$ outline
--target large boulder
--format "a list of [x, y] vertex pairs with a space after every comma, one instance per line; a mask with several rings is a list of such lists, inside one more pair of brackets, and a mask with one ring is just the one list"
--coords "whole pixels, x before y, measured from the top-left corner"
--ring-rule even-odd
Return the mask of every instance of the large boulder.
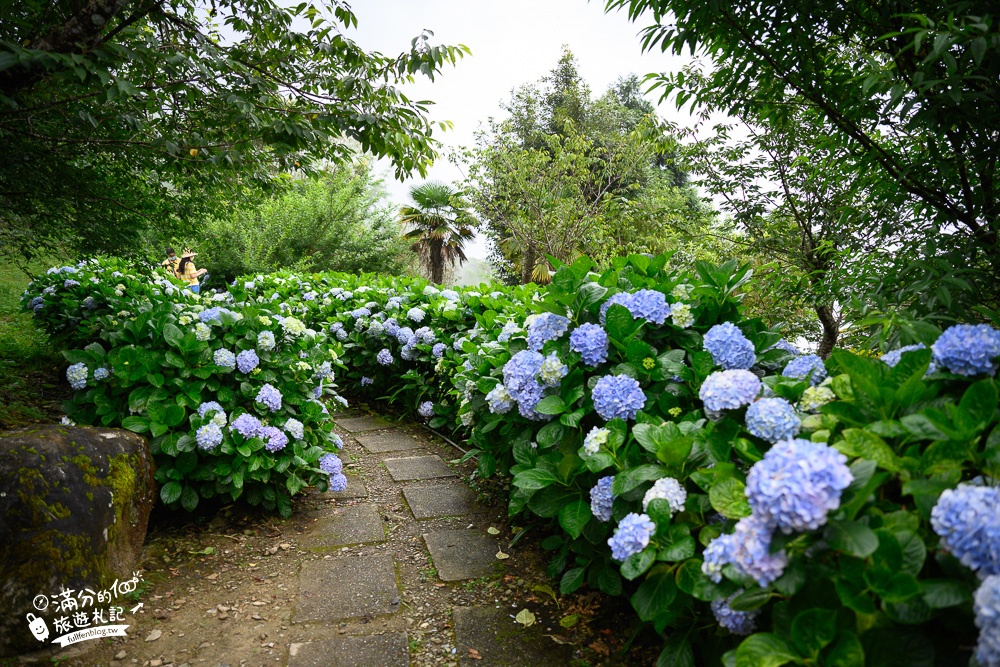
[[145, 439], [126, 430], [46, 425], [0, 435], [0, 658], [51, 646], [54, 635], [39, 643], [28, 628], [27, 613], [44, 618], [52, 629], [55, 615], [53, 606], [43, 609], [33, 601], [39, 595], [52, 596], [64, 589], [100, 591], [114, 583], [131, 579], [138, 567], [150, 512], [156, 496], [152, 459]]

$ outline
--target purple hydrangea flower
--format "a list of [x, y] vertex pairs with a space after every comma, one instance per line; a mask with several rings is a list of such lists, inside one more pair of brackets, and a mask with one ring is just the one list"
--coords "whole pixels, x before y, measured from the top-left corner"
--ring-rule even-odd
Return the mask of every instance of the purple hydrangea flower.
[[611, 489], [613, 480], [613, 476], [605, 476], [598, 480], [596, 484], [590, 491], [592, 513], [599, 521], [606, 522], [610, 521], [612, 517], [613, 494]]
[[259, 360], [258, 356], [254, 350], [245, 350], [236, 355], [236, 366], [241, 373], [247, 374], [253, 371], [259, 364]]
[[371, 317], [371, 311], [367, 308], [362, 307], [351, 311], [350, 315], [356, 320], [363, 317]]
[[985, 324], [974, 325], [960, 324], [949, 327], [932, 346], [933, 356], [937, 365], [945, 368], [952, 373], [967, 376], [982, 374], [994, 375], [998, 367], [998, 356], [1000, 356], [1000, 331]]
[[304, 425], [298, 420], [290, 417], [285, 423], [283, 428], [294, 438], [301, 441], [304, 437]]
[[418, 408], [418, 412], [421, 416], [425, 418], [429, 418], [433, 416], [434, 412], [433, 407], [433, 402], [429, 401], [425, 401], [420, 404]]
[[766, 587], [782, 575], [788, 564], [788, 558], [785, 550], [781, 550], [776, 553], [770, 553], [770, 545], [774, 527], [759, 515], [742, 518], [736, 525], [734, 533], [721, 535], [710, 542], [703, 553], [702, 571], [717, 583], [721, 581], [723, 565], [732, 564], [740, 573], [752, 578], [762, 587]]
[[335, 492], [341, 492], [346, 490], [348, 482], [346, 476], [341, 473], [336, 473], [329, 476], [329, 490]]
[[266, 383], [260, 389], [255, 399], [256, 402], [264, 404], [271, 412], [275, 412], [281, 409], [282, 405], [282, 395], [280, 391], [268, 383]]
[[81, 285], [78, 281], [72, 279], [68, 279], [64, 281], [64, 288], [68, 288]]
[[825, 443], [817, 443], [802, 439], [791, 439], [776, 443], [751, 469], [747, 476], [746, 495], [754, 514], [787, 533], [815, 530], [826, 523], [828, 512], [839, 508], [841, 493], [854, 481], [845, 456]]
[[662, 325], [671, 313], [671, 308], [662, 292], [648, 289], [641, 289], [631, 295], [626, 305], [634, 319], [643, 318], [657, 325]]
[[233, 370], [236, 366], [236, 356], [230, 351], [221, 347], [213, 353], [213, 360], [216, 365], [225, 370]]
[[436, 334], [430, 327], [421, 327], [414, 331], [414, 335], [418, 340], [419, 342], [430, 345], [436, 341]]
[[86, 387], [89, 371], [88, 367], [83, 363], [77, 363], [68, 367], [66, 371], [66, 377], [70, 384], [72, 389], [76, 390], [80, 390]]
[[202, 311], [198, 315], [198, 319], [203, 323], [208, 324], [212, 322], [216, 322], [221, 324], [221, 314], [224, 310], [220, 307], [216, 306]]
[[819, 384], [827, 377], [827, 372], [821, 358], [814, 354], [809, 354], [798, 357], [790, 361], [782, 372], [783, 376], [799, 379], [811, 378], [811, 384], [815, 386]]
[[215, 423], [210, 422], [200, 427], [196, 432], [196, 441], [199, 448], [206, 451], [211, 450], [218, 446], [223, 441], [223, 434], [221, 428]]
[[260, 435], [265, 441], [265, 448], [272, 453], [282, 450], [288, 443], [288, 438], [283, 431], [273, 426], [266, 426], [261, 429]]
[[974, 600], [975, 623], [979, 630], [979, 637], [975, 654], [976, 660], [981, 667], [1000, 667], [1000, 576], [995, 574], [985, 578], [975, 593]]
[[699, 396], [707, 409], [715, 411], [730, 409], [737, 409], [754, 401], [761, 389], [761, 383], [757, 376], [746, 370], [737, 369], [716, 372], [706, 378], [699, 392]]
[[444, 354], [447, 349], [447, 345], [443, 343], [436, 343], [432, 349], [432, 355], [436, 358], [440, 358], [444, 356]]
[[512, 398], [519, 403], [523, 394], [535, 392], [536, 388], [540, 392], [540, 386], [536, 378], [544, 359], [540, 353], [528, 350], [524, 350], [514, 355], [503, 367], [504, 385]]
[[637, 380], [626, 375], [616, 376], [605, 376], [599, 379], [592, 389], [592, 398], [596, 412], [607, 422], [615, 418], [620, 418], [631, 421], [644, 406], [647, 400]]
[[325, 473], [332, 476], [332, 475], [342, 473], [343, 465], [341, 460], [336, 454], [326, 454], [319, 459], [319, 468]]
[[341, 437], [334, 433], [329, 436], [330, 442], [339, 450], [343, 449], [344, 443]]
[[621, 520], [613, 536], [607, 541], [612, 550], [612, 558], [619, 561], [624, 561], [630, 556], [640, 552], [648, 546], [650, 538], [656, 531], [656, 524], [645, 514], [630, 513]]
[[248, 413], [243, 413], [231, 422], [229, 430], [238, 432], [243, 438], [248, 439], [258, 436], [262, 428], [261, 422], [254, 416]]
[[748, 611], [736, 611], [730, 606], [733, 599], [743, 593], [743, 588], [727, 598], [714, 600], [710, 604], [713, 614], [720, 625], [734, 635], [745, 636], [753, 633], [755, 629], [755, 619], [761, 613], [760, 609]]
[[528, 326], [528, 344], [530, 349], [537, 352], [541, 350], [545, 342], [557, 339], [566, 333], [570, 322], [568, 318], [547, 311], [536, 316]]
[[779, 349], [788, 352], [794, 356], [798, 356], [800, 352], [794, 344], [790, 343], [783, 338], [780, 338], [778, 342], [764, 350], [766, 352], [775, 349]]
[[508, 321], [503, 327], [497, 338], [498, 342], [504, 343], [509, 341], [510, 337], [515, 333], [519, 332], [520, 328], [516, 322]]
[[714, 362], [726, 370], [739, 369], [749, 369], [756, 361], [753, 344], [744, 336], [740, 329], [730, 322], [724, 322], [714, 326], [705, 334], [703, 343], [704, 349], [712, 355]]
[[102, 366], [94, 370], [93, 375], [94, 379], [99, 381], [107, 379], [110, 375], [108, 368]]
[[609, 343], [608, 335], [601, 326], [589, 323], [585, 323], [574, 329], [570, 336], [570, 349], [581, 354], [582, 361], [589, 366], [594, 367], [606, 361]]
[[384, 329], [385, 333], [394, 338], [395, 338], [400, 328], [400, 326], [395, 318], [388, 318], [383, 324]]
[[942, 493], [931, 513], [931, 525], [936, 534], [940, 536], [942, 545], [966, 566], [982, 575], [1000, 575], [1000, 488], [960, 484], [957, 488], [946, 490]]
[[363, 387], [368, 386], [374, 384], [374, 380], [370, 377], [364, 376], [362, 376], [360, 380], [360, 385]]
[[378, 352], [376, 356], [376, 360], [380, 365], [387, 366], [391, 365], [394, 361], [393, 357], [391, 353], [387, 348], [384, 348]]
[[403, 326], [405, 327], [399, 327], [395, 335], [397, 342], [403, 345], [408, 345], [414, 337], [414, 333], [412, 328]]
[[748, 431], [758, 437], [771, 442], [793, 438], [798, 434], [801, 427], [801, 422], [795, 411], [794, 407], [786, 400], [782, 398], [763, 398], [751, 404], [746, 413], [746, 426]]

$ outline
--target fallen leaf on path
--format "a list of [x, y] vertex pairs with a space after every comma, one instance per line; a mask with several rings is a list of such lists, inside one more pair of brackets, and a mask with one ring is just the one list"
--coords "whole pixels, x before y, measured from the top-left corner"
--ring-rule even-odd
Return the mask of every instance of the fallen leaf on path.
[[483, 658], [477, 650], [471, 647], [468, 651], [468, 658], [476, 660], [482, 660]]
[[535, 615], [527, 609], [523, 609], [516, 615], [515, 620], [519, 623], [526, 627], [529, 627], [535, 623], [536, 619]]
[[496, 535], [500, 534], [500, 530], [492, 526], [487, 529], [487, 532], [491, 535]]

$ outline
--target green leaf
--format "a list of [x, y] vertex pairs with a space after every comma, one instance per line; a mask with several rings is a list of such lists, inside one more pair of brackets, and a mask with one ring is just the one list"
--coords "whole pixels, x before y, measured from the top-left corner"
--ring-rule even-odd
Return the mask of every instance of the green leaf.
[[177, 501], [182, 496], [182, 488], [181, 484], [175, 481], [169, 481], [161, 489], [160, 494], [161, 500], [166, 504], [170, 504]]
[[574, 592], [584, 583], [586, 571], [586, 567], [576, 567], [566, 571], [560, 581], [560, 593], [564, 595]]
[[122, 419], [122, 427], [136, 433], [143, 433], [149, 430], [149, 422], [146, 417], [130, 416]]
[[779, 667], [790, 662], [797, 662], [800, 658], [791, 644], [777, 635], [769, 633], [759, 633], [750, 636], [741, 643], [736, 652], [736, 667]]
[[631, 581], [645, 573], [655, 561], [656, 555], [656, 547], [650, 546], [639, 552], [630, 556], [622, 563], [621, 570], [621, 575], [626, 579]]
[[197, 492], [191, 487], [185, 485], [180, 499], [182, 507], [188, 511], [193, 511], [196, 509], [199, 502], [199, 497]]
[[575, 502], [565, 505], [559, 510], [558, 518], [560, 526], [575, 539], [579, 537], [584, 527], [589, 521], [592, 515], [589, 503], [580, 500]]
[[828, 609], [809, 609], [796, 615], [791, 625], [791, 634], [795, 647], [802, 656], [812, 657], [818, 655], [822, 649], [832, 642], [836, 634], [836, 612]]
[[754, 587], [746, 590], [734, 598], [730, 603], [730, 607], [737, 611], [751, 611], [759, 608], [765, 605], [774, 595], [768, 590]]
[[511, 482], [516, 487], [527, 490], [533, 490], [542, 489], [558, 481], [554, 474], [545, 469], [535, 468], [530, 470], [524, 471], [516, 474]]
[[853, 632], [842, 630], [837, 633], [833, 643], [829, 645], [822, 660], [822, 664], [828, 667], [865, 667], [865, 653], [859, 638]]
[[649, 464], [644, 464], [621, 472], [616, 475], [612, 484], [612, 491], [614, 495], [619, 496], [629, 492], [645, 482], [659, 479], [666, 476], [666, 470], [661, 466]]
[[647, 575], [643, 582], [632, 596], [631, 601], [633, 607], [643, 621], [652, 621], [655, 617], [669, 609], [677, 594], [677, 588], [668, 566], [656, 565]]
[[957, 606], [968, 603], [972, 596], [966, 584], [952, 579], [932, 579], [922, 581], [923, 599], [932, 610]]
[[171, 322], [164, 325], [162, 333], [165, 341], [173, 347], [180, 348], [184, 337], [183, 331]]
[[721, 589], [701, 570], [702, 560], [693, 558], [686, 561], [676, 570], [676, 586], [682, 591], [700, 600], [710, 601], [721, 597]]
[[567, 407], [561, 396], [549, 396], [542, 399], [536, 404], [535, 409], [538, 413], [546, 415], [558, 415], [566, 412]]
[[834, 443], [834, 447], [848, 456], [859, 457], [875, 461], [879, 467], [892, 472], [900, 472], [901, 468], [898, 458], [888, 444], [879, 437], [863, 429], [851, 428], [843, 432], [844, 439]]
[[733, 519], [738, 519], [751, 515], [751, 510], [745, 494], [745, 483], [733, 477], [725, 477], [715, 482], [709, 491], [709, 499], [713, 508], [725, 517]]
[[971, 385], [965, 392], [960, 400], [959, 407], [972, 417], [974, 421], [978, 422], [981, 428], [992, 421], [998, 408], [998, 394], [995, 382], [991, 379], [983, 379]]
[[830, 547], [856, 557], [865, 558], [875, 552], [879, 545], [879, 540], [873, 531], [865, 525], [856, 521], [830, 521], [824, 532], [824, 538]]
[[657, 660], [656, 667], [695, 667], [693, 651], [687, 637], [682, 633], [677, 632], [670, 635], [666, 638], [663, 648]]

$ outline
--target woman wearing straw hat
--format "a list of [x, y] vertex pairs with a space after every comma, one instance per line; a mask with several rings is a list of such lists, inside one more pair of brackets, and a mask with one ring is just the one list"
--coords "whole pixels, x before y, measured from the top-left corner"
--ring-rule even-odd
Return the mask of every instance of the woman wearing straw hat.
[[198, 254], [188, 248], [183, 253], [180, 261], [175, 272], [178, 279], [186, 281], [190, 290], [196, 293], [200, 292], [199, 278], [203, 275], [207, 273], [207, 269], [196, 269], [192, 258]]

